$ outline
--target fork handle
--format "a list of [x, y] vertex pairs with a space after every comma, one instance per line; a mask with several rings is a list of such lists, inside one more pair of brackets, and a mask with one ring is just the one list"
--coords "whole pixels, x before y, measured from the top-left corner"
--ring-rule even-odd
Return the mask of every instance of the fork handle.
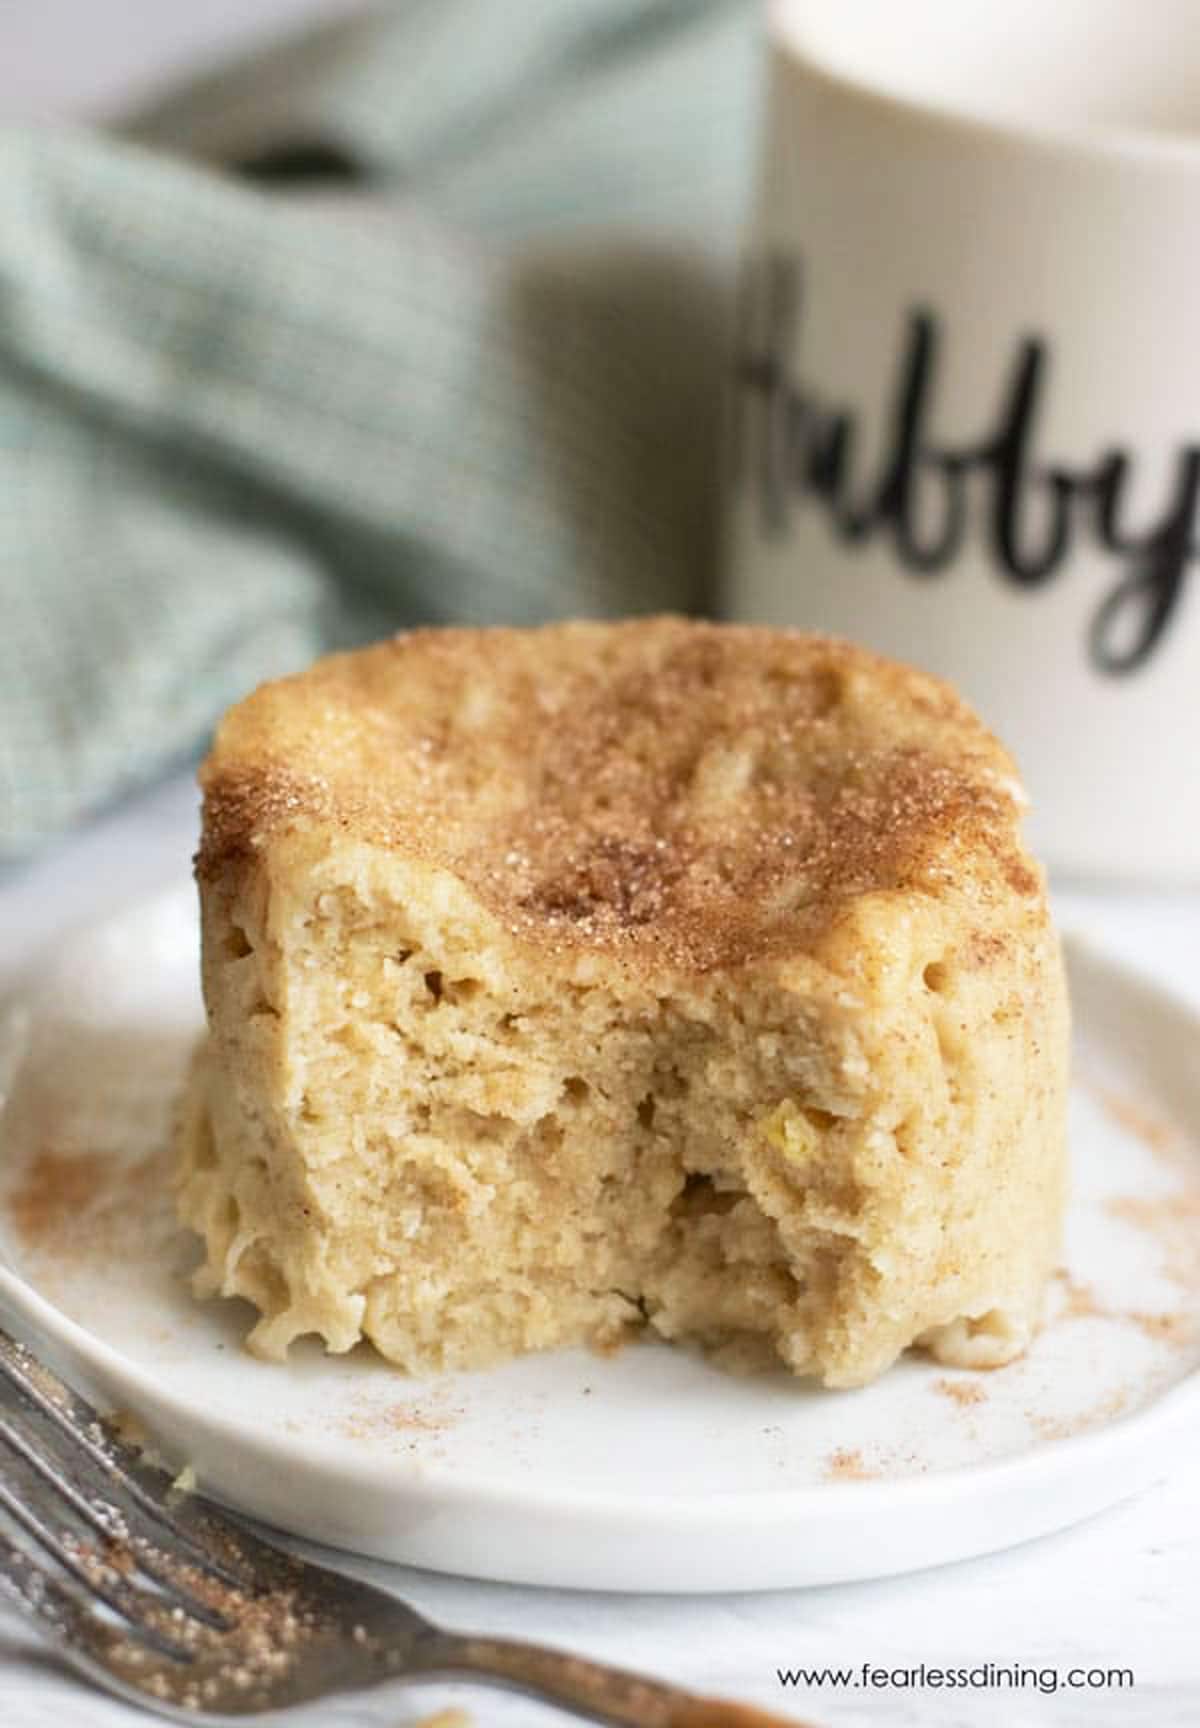
[[411, 1653], [424, 1671], [448, 1678], [478, 1678], [525, 1694], [611, 1728], [803, 1728], [802, 1724], [745, 1706], [710, 1699], [554, 1649], [521, 1642], [438, 1631]]

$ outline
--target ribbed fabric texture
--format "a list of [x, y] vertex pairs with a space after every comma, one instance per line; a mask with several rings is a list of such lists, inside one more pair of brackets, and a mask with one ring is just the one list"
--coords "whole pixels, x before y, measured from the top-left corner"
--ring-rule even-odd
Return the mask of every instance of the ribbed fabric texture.
[[[424, 621], [511, 621], [703, 606], [715, 553], [728, 290], [755, 149], [759, 6], [737, 0], [408, 0], [364, 20], [315, 32], [178, 90], [119, 130], [0, 133], [0, 854], [24, 853], [90, 808], [198, 747], [221, 709], [261, 679], [301, 665], [321, 649]], [[305, 165], [344, 164], [349, 178], [306, 178]]]

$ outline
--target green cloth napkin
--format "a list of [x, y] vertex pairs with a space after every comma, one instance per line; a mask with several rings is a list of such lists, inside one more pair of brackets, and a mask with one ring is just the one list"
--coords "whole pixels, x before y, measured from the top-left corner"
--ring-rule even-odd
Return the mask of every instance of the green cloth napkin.
[[759, 7], [743, 0], [408, 0], [355, 21], [324, 28], [178, 90], [119, 129], [0, 132], [0, 854], [25, 852], [107, 798], [198, 748], [221, 709], [261, 679], [300, 666], [320, 650], [421, 621], [513, 621], [703, 605], [717, 541], [720, 412], [730, 276], [754, 154]]

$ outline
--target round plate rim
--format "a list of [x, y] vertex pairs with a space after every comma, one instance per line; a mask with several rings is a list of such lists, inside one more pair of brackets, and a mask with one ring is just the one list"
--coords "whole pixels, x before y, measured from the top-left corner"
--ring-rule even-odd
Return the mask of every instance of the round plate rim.
[[[163, 1412], [178, 1429], [193, 1425], [233, 1455], [254, 1453], [262, 1463], [302, 1469], [306, 1474], [414, 1505], [580, 1523], [633, 1520], [649, 1538], [712, 1538], [751, 1526], [827, 1526], [884, 1513], [903, 1515], [935, 1510], [982, 1489], [993, 1500], [1023, 1486], [1031, 1495], [1071, 1471], [1092, 1478], [1122, 1462], [1134, 1466], [1124, 1485], [1091, 1496], [1090, 1512], [1098, 1511], [1136, 1493], [1161, 1467], [1145, 1445], [1149, 1432], [1180, 1428], [1193, 1406], [1200, 1411], [1200, 1367], [1190, 1370], [1132, 1411], [1124, 1411], [1081, 1433], [1035, 1440], [1015, 1456], [936, 1468], [927, 1474], [782, 1487], [642, 1497], [586, 1488], [543, 1487], [533, 1478], [465, 1476], [431, 1460], [363, 1454], [350, 1463], [337, 1443], [318, 1434], [253, 1433], [221, 1411], [200, 1411], [185, 1393], [154, 1384], [148, 1368], [58, 1308], [6, 1261], [0, 1248], [0, 1304], [31, 1328], [30, 1343], [46, 1342], [106, 1392], [117, 1386], [139, 1416], [161, 1423]], [[1097, 941], [1069, 931], [1063, 936], [1070, 967], [1102, 974], [1123, 992], [1147, 1000], [1177, 1023], [1180, 1034], [1200, 1038], [1200, 1012], [1159, 981], [1109, 954]], [[180, 897], [179, 887], [137, 901], [74, 932], [98, 935], [134, 912], [143, 917]], [[0, 1018], [36, 1002], [37, 966], [23, 969], [0, 1006]], [[488, 1575], [516, 1582], [544, 1582], [541, 1572], [523, 1577], [512, 1567]], [[1038, 1524], [1045, 1533], [1090, 1514], [1073, 1512]], [[984, 1552], [1010, 1545], [1000, 1538], [956, 1553]], [[45, 954], [60, 957], [67, 935], [60, 933]], [[884, 1576], [883, 1563], [870, 1572], [856, 1568], [845, 1577]], [[681, 1584], [676, 1588], [713, 1589], [719, 1586]]]

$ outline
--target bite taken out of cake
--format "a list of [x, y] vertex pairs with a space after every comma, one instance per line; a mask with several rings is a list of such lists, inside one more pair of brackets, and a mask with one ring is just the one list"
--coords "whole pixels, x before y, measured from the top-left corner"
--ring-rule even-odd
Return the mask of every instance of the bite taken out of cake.
[[250, 1346], [276, 1358], [302, 1333], [343, 1352], [365, 1337], [400, 1367], [423, 1374], [577, 1342], [610, 1345], [635, 1328], [736, 1353], [771, 1356], [834, 1387], [866, 1383], [915, 1342], [952, 1364], [997, 1366], [1029, 1341], [1059, 1248], [1066, 1182], [1067, 1007], [1063, 971], [1040, 872], [1021, 842], [1022, 797], [1012, 761], [949, 687], [845, 643], [788, 632], [663, 619], [518, 630], [416, 630], [263, 687], [229, 713], [202, 772], [205, 800], [199, 872], [208, 1035], [185, 1101], [179, 1210], [207, 1248], [197, 1290], [246, 1297], [260, 1310]]

